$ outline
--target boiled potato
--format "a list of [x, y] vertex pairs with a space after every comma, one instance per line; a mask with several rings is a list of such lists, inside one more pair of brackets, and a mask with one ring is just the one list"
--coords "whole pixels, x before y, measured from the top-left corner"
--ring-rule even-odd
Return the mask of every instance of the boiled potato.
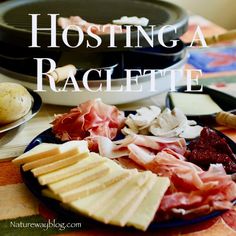
[[2, 82], [4, 83], [0, 83], [0, 125], [8, 124], [21, 118], [28, 113], [31, 108], [32, 102], [32, 98], [29, 92], [22, 85], [14, 83]]

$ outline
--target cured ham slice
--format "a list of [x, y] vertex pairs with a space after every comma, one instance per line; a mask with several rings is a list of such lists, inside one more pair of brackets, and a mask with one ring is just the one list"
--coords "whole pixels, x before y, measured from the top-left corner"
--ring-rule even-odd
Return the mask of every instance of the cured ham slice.
[[169, 153], [168, 154], [168, 150], [164, 150], [158, 153], [153, 157], [151, 161], [145, 163], [143, 160], [143, 155], [140, 151], [138, 152], [136, 147], [136, 150], [130, 150], [131, 152], [130, 158], [134, 161], [141, 165], [146, 169], [156, 173], [161, 176], [166, 176], [170, 178], [172, 182], [177, 184], [173, 184], [175, 191], [184, 189], [185, 191], [194, 190], [201, 188], [203, 183], [198, 175], [204, 171], [197, 166], [193, 164], [177, 158]]
[[108, 157], [111, 158], [117, 158], [125, 156], [128, 156], [132, 147], [140, 147], [139, 151], [143, 150], [144, 154], [146, 152], [154, 153], [152, 154], [154, 155], [158, 152], [166, 148], [170, 149], [177, 153], [176, 155], [181, 154], [181, 158], [185, 158], [182, 156], [186, 151], [186, 143], [184, 139], [182, 138], [163, 138], [151, 136], [139, 135], [134, 134], [132, 135], [126, 136], [124, 139], [113, 142], [110, 140], [106, 138], [102, 137], [98, 137], [96, 138], [98, 143], [100, 155]]
[[118, 149], [116, 148], [116, 144], [109, 139], [110, 138], [102, 137], [97, 137], [98, 145], [98, 149], [101, 156], [112, 158], [117, 158], [127, 156], [129, 155], [129, 150], [127, 148], [123, 149]]
[[130, 150], [129, 156], [133, 161], [142, 166], [144, 166], [148, 163], [152, 162], [154, 160], [155, 156], [155, 154], [147, 149], [142, 147], [140, 147], [134, 144], [130, 144], [128, 147], [129, 152]]
[[62, 17], [58, 18], [58, 25], [63, 29], [64, 29], [69, 26], [71, 30], [76, 30], [78, 26], [79, 27], [83, 30], [83, 32], [87, 33], [90, 26], [92, 33], [100, 35], [105, 34], [109, 34], [111, 30], [112, 27], [114, 31], [114, 33], [124, 33], [125, 31], [120, 25], [110, 24], [106, 24], [104, 25], [92, 23], [86, 21], [80, 17], [78, 16], [69, 16], [71, 17], [67, 18]]
[[166, 138], [151, 136], [144, 135], [140, 135], [132, 134], [133, 135], [126, 136], [125, 139], [116, 142], [117, 145], [118, 143], [117, 149], [128, 146], [130, 144], [136, 144], [136, 145], [152, 149], [158, 151], [165, 149], [163, 148], [168, 148], [173, 150], [178, 153], [183, 154], [185, 153], [186, 149], [186, 143], [184, 138]]
[[116, 137], [118, 131], [123, 127], [124, 123], [124, 114], [120, 111], [114, 106], [107, 105], [103, 103], [99, 98], [95, 100], [90, 100], [86, 102], [79, 105], [78, 107], [74, 108], [68, 113], [57, 115], [52, 123], [52, 130], [56, 137], [63, 141], [72, 140], [81, 140], [85, 138], [89, 138], [94, 137], [98, 135], [107, 137], [112, 140]]

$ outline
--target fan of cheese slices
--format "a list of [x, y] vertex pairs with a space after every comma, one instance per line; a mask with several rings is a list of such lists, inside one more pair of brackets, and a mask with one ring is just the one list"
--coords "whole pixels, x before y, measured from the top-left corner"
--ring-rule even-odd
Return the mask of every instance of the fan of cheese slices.
[[69, 208], [74, 211], [80, 213], [107, 224], [111, 224], [121, 226], [132, 226], [138, 229], [145, 231], [153, 219], [158, 208], [161, 200], [170, 184], [169, 178], [163, 177], [159, 177], [149, 171], [144, 171], [140, 172], [135, 169], [125, 169], [111, 159], [101, 156], [95, 153], [89, 152], [86, 141], [72, 141], [62, 144], [53, 144], [43, 143], [37, 146], [12, 161], [18, 165], [22, 165], [23, 171], [31, 171], [38, 181], [43, 187], [42, 192], [43, 195], [60, 201], [64, 207]]

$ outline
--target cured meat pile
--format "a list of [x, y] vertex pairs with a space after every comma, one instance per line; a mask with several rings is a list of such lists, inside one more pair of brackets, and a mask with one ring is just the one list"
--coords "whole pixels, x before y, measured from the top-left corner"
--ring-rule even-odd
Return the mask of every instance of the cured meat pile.
[[210, 164], [213, 163], [222, 163], [227, 173], [235, 173], [236, 171], [236, 157], [227, 143], [225, 139], [220, 137], [216, 132], [208, 128], [204, 128], [201, 133], [200, 137], [190, 143], [189, 148], [191, 151], [190, 156], [189, 154], [188, 160], [200, 166], [205, 169], [209, 168]]
[[[201, 170], [198, 166], [190, 163], [186, 164], [186, 161], [174, 161], [173, 156], [165, 152], [159, 154], [156, 159], [156, 165], [167, 165], [167, 171], [163, 173], [163, 169], [159, 166], [156, 173], [161, 174], [163, 176], [169, 176], [172, 182], [172, 186], [162, 200], [159, 211], [165, 214], [158, 214], [161, 216], [165, 215], [165, 219], [169, 219], [178, 216], [186, 218], [190, 218], [193, 216], [205, 214], [215, 210], [231, 209], [233, 206], [232, 200], [236, 199], [236, 185], [231, 178], [231, 176], [226, 174], [225, 170], [221, 164], [214, 164], [206, 171]], [[171, 159], [173, 162], [169, 163]]]
[[86, 102], [81, 104], [77, 107], [70, 110], [70, 112], [56, 116], [52, 124], [53, 125], [52, 130], [56, 137], [63, 141], [74, 140], [81, 140], [87, 138], [92, 138], [96, 136], [103, 136], [107, 137], [112, 140], [116, 137], [118, 131], [123, 127], [124, 123], [124, 116], [123, 112], [119, 111], [116, 107], [104, 104], [99, 98], [95, 100], [90, 100]]
[[[221, 138], [216, 132], [208, 128], [202, 130], [199, 138], [195, 140], [187, 147], [185, 139], [181, 137], [165, 137], [146, 135], [132, 132], [121, 140], [113, 141], [119, 132], [125, 125], [125, 118], [123, 112], [120, 112], [116, 107], [107, 105], [98, 100], [84, 102], [69, 112], [61, 115], [57, 115], [53, 123], [53, 133], [63, 141], [72, 140], [79, 140], [86, 139], [99, 151], [100, 155], [106, 157], [113, 159], [128, 168], [137, 168], [141, 170], [149, 170], [158, 175], [170, 178], [171, 184], [168, 190], [162, 200], [157, 213], [157, 220], [164, 220], [174, 218], [189, 218], [199, 215], [206, 214], [215, 210], [231, 209], [233, 206], [232, 200], [236, 199], [236, 184], [232, 179], [231, 175], [227, 175], [226, 172], [231, 173], [236, 172], [236, 159], [234, 154], [225, 139]], [[149, 122], [156, 117], [150, 115], [146, 118], [140, 112], [139, 116], [131, 117], [136, 123], [144, 125], [144, 121]], [[161, 112], [156, 109], [155, 112]]]
[[111, 24], [107, 24], [103, 25], [91, 23], [84, 20], [81, 17], [77, 16], [69, 16], [71, 17], [67, 18], [62, 17], [58, 18], [58, 25], [63, 29], [71, 25], [70, 29], [72, 30], [76, 30], [76, 26], [80, 27], [83, 31], [85, 33], [87, 33], [90, 26], [91, 30], [91, 32], [98, 35], [107, 34], [109, 34], [112, 26], [114, 29], [114, 33], [123, 33], [126, 31], [120, 27], [122, 26]]
[[163, 218], [161, 219], [169, 219], [175, 217], [191, 217], [194, 215], [205, 214], [214, 210], [230, 209], [234, 206], [231, 202], [236, 196], [236, 184], [232, 181], [231, 176], [226, 174], [225, 170], [221, 164], [210, 165], [210, 168], [206, 171], [193, 163], [187, 161], [184, 155], [186, 152], [186, 144], [184, 138], [163, 138], [151, 136], [139, 135], [135, 134], [126, 137], [125, 139], [114, 142], [104, 137], [98, 137], [98, 145], [100, 154], [112, 158], [118, 158], [126, 156], [129, 159], [133, 161], [144, 169], [150, 170], [160, 176], [164, 176], [169, 177], [171, 181], [171, 185], [166, 194], [162, 200], [161, 205], [158, 211]]

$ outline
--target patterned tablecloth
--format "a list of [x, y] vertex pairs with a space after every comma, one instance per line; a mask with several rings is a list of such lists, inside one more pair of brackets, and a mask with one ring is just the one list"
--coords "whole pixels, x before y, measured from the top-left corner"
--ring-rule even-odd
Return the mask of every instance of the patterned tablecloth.
[[[163, 235], [208, 236], [231, 236], [236, 235], [236, 209], [227, 212], [220, 216], [205, 222], [191, 226], [152, 232], [140, 233], [141, 232], [120, 229], [112, 230], [106, 227], [87, 227], [82, 224], [63, 224], [61, 217], [52, 212], [38, 201], [29, 191], [23, 183], [20, 173], [19, 168], [14, 165], [7, 159], [21, 153], [32, 138], [50, 126], [49, 123], [52, 118], [54, 113], [60, 113], [68, 110], [68, 107], [58, 107], [45, 105], [41, 111], [37, 116], [18, 132], [12, 141], [8, 142], [0, 147], [0, 157], [1, 161], [0, 166], [0, 235], [50, 235], [54, 234], [69, 235], [96, 235], [100, 236], [113, 234], [114, 235]], [[213, 48], [208, 51], [191, 50], [189, 62], [187, 68], [192, 67], [201, 68], [204, 72], [202, 81], [207, 84], [213, 87], [232, 94], [236, 96], [236, 81], [234, 76], [236, 71], [236, 46], [229, 44]], [[189, 31], [184, 35], [183, 40], [188, 42], [192, 37], [196, 26], [200, 25], [205, 35], [208, 36], [214, 34], [225, 32], [225, 30], [198, 16], [193, 16], [190, 20]], [[125, 109], [135, 108], [141, 105], [158, 104], [160, 98], [153, 97], [153, 98], [136, 103], [123, 106], [120, 108]], [[236, 131], [222, 128], [224, 133], [236, 141]], [[207, 56], [204, 63], [199, 62]], [[218, 78], [204, 79], [209, 77], [216, 77]], [[0, 141], [5, 137], [0, 137]]]

